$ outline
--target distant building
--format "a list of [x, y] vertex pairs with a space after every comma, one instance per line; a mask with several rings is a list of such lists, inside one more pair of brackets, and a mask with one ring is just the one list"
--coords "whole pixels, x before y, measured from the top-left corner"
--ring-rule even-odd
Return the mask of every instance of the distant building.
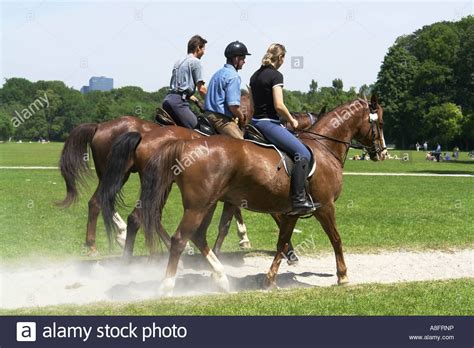
[[91, 91], [109, 91], [113, 89], [113, 78], [109, 78], [102, 76], [100, 77], [91, 77], [89, 80], [89, 86], [83, 86], [81, 89], [81, 93], [86, 94]]

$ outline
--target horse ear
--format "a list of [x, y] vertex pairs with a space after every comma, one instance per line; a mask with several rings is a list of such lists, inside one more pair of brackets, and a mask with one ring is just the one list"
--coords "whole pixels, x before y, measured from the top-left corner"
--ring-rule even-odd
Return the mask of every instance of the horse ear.
[[372, 94], [371, 99], [371, 104], [374, 108], [375, 107], [378, 105], [378, 98], [376, 94], [374, 94], [376, 93]]
[[358, 97], [365, 100], [367, 103], [367, 97], [365, 92], [364, 91], [360, 91], [358, 94]]

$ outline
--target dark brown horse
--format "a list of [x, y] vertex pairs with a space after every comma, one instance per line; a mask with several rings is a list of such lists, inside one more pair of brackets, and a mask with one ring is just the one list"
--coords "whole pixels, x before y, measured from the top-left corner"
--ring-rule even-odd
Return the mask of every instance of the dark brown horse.
[[[238, 206], [244, 202], [247, 209], [259, 212], [283, 214], [291, 210], [289, 179], [285, 172], [277, 170], [278, 156], [275, 151], [261, 147], [249, 142], [217, 136], [212, 138], [173, 142], [163, 146], [149, 163], [142, 178], [142, 189], [141, 196], [143, 220], [147, 242], [152, 243], [156, 221], [159, 221], [168, 186], [175, 180], [181, 192], [184, 210], [184, 215], [172, 239], [168, 266], [162, 290], [167, 294], [173, 291], [179, 258], [187, 241], [192, 240], [211, 265], [217, 284], [224, 290], [228, 290], [228, 281], [221, 264], [207, 245], [206, 233], [218, 200]], [[322, 205], [314, 214], [328, 236], [335, 252], [338, 284], [348, 283], [347, 270], [343, 255], [341, 239], [336, 226], [335, 203], [341, 192], [343, 164], [352, 140], [356, 138], [365, 148], [373, 161], [386, 159], [386, 151], [382, 128], [383, 120], [383, 110], [378, 104], [376, 97], [372, 96], [371, 102], [359, 99], [347, 103], [328, 113], [309, 129], [299, 134], [300, 139], [313, 150], [318, 169], [310, 179], [309, 190], [312, 197]], [[288, 247], [294, 227], [299, 217], [282, 214], [276, 255], [266, 278], [265, 287], [275, 287], [276, 275], [284, 253]]]
[[[160, 126], [152, 122], [144, 120], [131, 116], [123, 116], [123, 117], [98, 124], [94, 123], [82, 124], [73, 129], [66, 141], [63, 148], [60, 159], [60, 170], [66, 185], [67, 194], [63, 201], [57, 204], [62, 207], [67, 207], [78, 200], [78, 186], [85, 185], [87, 176], [91, 174], [89, 164], [88, 147], [90, 147], [96, 173], [99, 180], [99, 184], [88, 203], [88, 219], [85, 245], [88, 247], [90, 256], [96, 254], [97, 250], [95, 241], [97, 220], [101, 209], [100, 203], [98, 199], [98, 190], [106, 165], [108, 156], [112, 147], [113, 142], [122, 134], [129, 132], [137, 132], [141, 134], [145, 134], [153, 129], [161, 128]], [[115, 214], [114, 218], [121, 228], [121, 232], [117, 237], [117, 241], [122, 244], [125, 242], [125, 231], [123, 227], [125, 224], [118, 214]], [[126, 182], [130, 173], [126, 173], [123, 183]]]

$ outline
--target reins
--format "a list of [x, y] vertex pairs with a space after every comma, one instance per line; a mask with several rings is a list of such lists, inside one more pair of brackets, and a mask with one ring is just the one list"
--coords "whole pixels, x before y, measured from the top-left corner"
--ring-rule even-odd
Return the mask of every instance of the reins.
[[328, 140], [338, 143], [344, 144], [346, 147], [346, 149], [344, 153], [343, 158], [340, 158], [333, 150], [333, 149], [319, 139], [318, 138], [310, 137], [312, 136], [306, 138], [312, 140], [313, 140], [319, 143], [325, 147], [334, 158], [340, 163], [343, 169], [347, 156], [350, 147], [357, 148], [363, 148], [363, 145], [354, 144], [334, 138], [321, 134], [306, 130], [303, 130], [299, 131], [294, 135], [301, 138], [300, 134], [305, 133], [317, 136], [322, 138]]
[[355, 144], [328, 136], [318, 133], [313, 132], [308, 130], [300, 130], [294, 135], [301, 138], [300, 134], [303, 133], [314, 135], [321, 138], [345, 145], [346, 148], [343, 156], [341, 159], [333, 150], [333, 149], [319, 139], [312, 137], [308, 137], [307, 139], [313, 140], [319, 143], [325, 147], [333, 157], [335, 157], [344, 169], [344, 165], [347, 158], [348, 152], [350, 148], [361, 149], [368, 153], [377, 152], [377, 147], [375, 144], [375, 137], [374, 124], [377, 123], [377, 128], [380, 133], [380, 130], [377, 122], [372, 122], [369, 132], [372, 131], [372, 145], [368, 146], [360, 144]]

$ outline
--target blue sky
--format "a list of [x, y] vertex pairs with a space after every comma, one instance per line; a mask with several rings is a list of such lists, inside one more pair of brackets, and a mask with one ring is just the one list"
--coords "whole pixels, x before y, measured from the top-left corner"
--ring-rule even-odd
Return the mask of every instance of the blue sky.
[[[92, 76], [105, 76], [114, 78], [115, 87], [131, 85], [139, 86], [148, 91], [154, 91], [168, 84], [173, 63], [186, 54], [187, 41], [193, 34], [200, 34], [209, 41], [203, 58], [204, 76], [207, 81], [224, 63], [223, 51], [228, 42], [238, 40], [244, 42], [252, 54], [241, 72], [243, 86], [247, 83], [251, 75], [259, 66], [260, 60], [269, 44], [277, 41], [287, 47], [287, 60], [281, 70], [285, 77], [285, 88], [306, 91], [312, 78], [319, 82], [319, 86], [329, 86], [334, 78], [342, 78], [345, 88], [374, 82], [385, 54], [398, 36], [411, 33], [421, 27], [441, 20], [454, 21], [473, 13], [473, 1], [415, 2], [401, 1], [397, 2], [319, 1], [292, 2], [286, 1], [215, 1], [211, 2], [159, 1], [84, 1], [80, 2], [62, 1], [43, 1], [27, 2], [1, 2], [1, 69], [2, 85], [5, 78], [22, 77], [32, 80], [62, 80], [69, 86], [79, 89]], [[303, 57], [303, 68], [294, 70], [291, 66], [291, 57]]]

